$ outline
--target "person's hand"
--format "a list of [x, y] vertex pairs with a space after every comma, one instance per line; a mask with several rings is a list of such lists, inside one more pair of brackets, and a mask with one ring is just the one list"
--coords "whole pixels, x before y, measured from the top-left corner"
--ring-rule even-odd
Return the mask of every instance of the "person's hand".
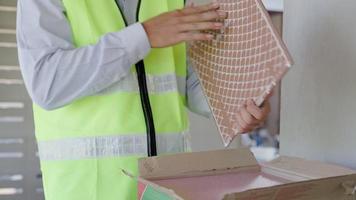
[[201, 32], [207, 30], [218, 30], [223, 28], [224, 24], [216, 21], [227, 18], [227, 13], [219, 10], [219, 3], [212, 3], [207, 5], [201, 6], [195, 6], [191, 5], [182, 9], [164, 13], [147, 21], [143, 23], [144, 28], [148, 36], [152, 48], [156, 48], [172, 46], [181, 42], [200, 40], [211, 40], [215, 37], [211, 34]]
[[246, 104], [242, 106], [242, 107], [237, 115], [238, 125], [240, 134], [247, 133], [248, 133], [254, 130], [260, 126], [266, 119], [271, 110], [269, 100], [267, 99], [260, 108], [252, 100], [248, 100]]

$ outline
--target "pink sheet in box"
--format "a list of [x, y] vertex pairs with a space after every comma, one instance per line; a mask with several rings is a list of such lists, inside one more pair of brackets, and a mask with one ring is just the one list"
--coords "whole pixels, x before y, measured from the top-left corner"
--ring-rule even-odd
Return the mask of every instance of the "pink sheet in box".
[[223, 199], [224, 195], [230, 193], [240, 192], [245, 190], [257, 188], [268, 187], [282, 184], [290, 182], [290, 181], [254, 170], [246, 171], [242, 173], [233, 173], [217, 175], [209, 176], [194, 177], [160, 180], [152, 181], [161, 186], [165, 187], [169, 189], [173, 189], [177, 194], [185, 199], [204, 200], [212, 200]]

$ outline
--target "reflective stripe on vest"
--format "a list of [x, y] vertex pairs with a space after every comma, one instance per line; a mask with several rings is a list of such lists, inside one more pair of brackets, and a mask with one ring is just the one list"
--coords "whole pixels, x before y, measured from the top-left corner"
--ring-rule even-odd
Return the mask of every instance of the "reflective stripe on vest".
[[[147, 82], [148, 92], [151, 94], [160, 94], [170, 92], [179, 92], [181, 96], [186, 96], [186, 77], [178, 76], [175, 74], [152, 75], [150, 74], [146, 76]], [[104, 90], [99, 93], [101, 95], [114, 93], [119, 92], [138, 92], [139, 90], [137, 78], [137, 75], [134, 73], [129, 75], [123, 79], [117, 84], [109, 88]]]
[[[77, 138], [49, 141], [42, 141], [38, 142], [39, 154], [41, 161], [68, 160], [91, 159], [95, 159], [107, 157], [130, 156], [143, 156], [147, 155], [147, 145], [146, 134], [128, 135], [104, 136], [81, 138]], [[186, 141], [184, 133], [169, 133], [157, 135], [157, 149], [159, 153], [176, 153], [185, 151], [186, 147]]]

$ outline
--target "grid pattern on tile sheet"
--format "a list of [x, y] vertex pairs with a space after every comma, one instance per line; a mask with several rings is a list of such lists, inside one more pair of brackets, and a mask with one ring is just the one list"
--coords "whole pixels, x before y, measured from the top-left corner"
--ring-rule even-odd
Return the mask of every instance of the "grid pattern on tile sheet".
[[225, 146], [229, 145], [235, 136], [239, 133], [239, 129], [236, 115], [243, 104], [249, 99], [253, 99], [257, 105], [261, 105], [266, 97], [271, 91], [276, 84], [288, 70], [292, 64], [292, 60], [284, 44], [274, 28], [268, 14], [260, 0], [219, 0], [221, 9], [228, 12], [228, 17], [224, 22], [226, 26], [224, 30], [215, 32], [216, 37], [213, 41], [201, 42], [193, 42], [189, 44], [189, 51], [190, 61], [197, 73], [202, 85], [212, 111]]

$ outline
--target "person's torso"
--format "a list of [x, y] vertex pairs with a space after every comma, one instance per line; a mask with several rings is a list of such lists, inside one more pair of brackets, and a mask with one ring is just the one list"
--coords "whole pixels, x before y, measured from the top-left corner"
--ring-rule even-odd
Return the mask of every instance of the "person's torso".
[[[147, 155], [147, 146], [145, 120], [143, 115], [135, 68], [132, 69], [125, 79], [120, 80], [120, 84], [116, 87], [98, 94], [80, 99], [62, 108], [51, 111], [47, 111], [34, 104], [34, 114], [37, 139], [45, 192], [47, 200], [66, 200], [89, 199], [93, 200], [136, 199], [137, 186], [134, 180], [122, 174], [121, 169], [126, 169], [137, 175], [138, 168], [137, 163], [138, 158]], [[153, 49], [144, 60], [146, 70], [148, 90], [157, 134], [157, 148], [159, 153], [171, 153], [185, 151], [187, 146], [184, 133], [188, 127], [188, 120], [185, 108], [186, 64], [184, 43], [169, 48]], [[103, 35], [124, 29], [127, 25], [115, 2], [111, 0], [63, 0], [67, 16], [72, 28], [74, 45], [78, 47], [86, 46], [97, 43]], [[146, 20], [161, 13], [183, 6], [183, 0], [141, 0], [140, 21]], [[126, 18], [129, 23], [134, 22], [136, 13], [129, 10], [136, 10], [135, 0], [121, 1], [122, 11], [126, 13]]]
[[[82, 199], [101, 200], [128, 199], [132, 200], [136, 198], [136, 183], [121, 173], [121, 169], [126, 169], [137, 175], [137, 158], [147, 155], [147, 147], [146, 128], [135, 69], [133, 66], [130, 73], [124, 79], [120, 80], [121, 85], [101, 92], [92, 96], [87, 96], [59, 109], [47, 111], [34, 104], [34, 115], [37, 141], [38, 145], [45, 192], [47, 200], [73, 200]], [[187, 70], [184, 43], [169, 48], [153, 49], [144, 60], [149, 94], [157, 136], [157, 147], [158, 153], [170, 153], [187, 151], [187, 142], [185, 133], [188, 128], [188, 119], [185, 106], [186, 102], [186, 95], [185, 91]], [[114, 0], [63, 0], [67, 17], [72, 28], [74, 45], [79, 48], [97, 43], [103, 35], [124, 29], [127, 25]], [[141, 0], [140, 21], [146, 20], [161, 13], [183, 6], [183, 0]], [[122, 11], [126, 13], [126, 20], [134, 23], [135, 14], [133, 0], [126, 0], [127, 5], [122, 7]]]
[[[126, 137], [145, 137], [146, 127], [141, 105], [135, 68], [131, 67], [131, 72], [115, 87], [95, 95], [82, 98], [62, 108], [51, 111], [44, 110], [35, 105], [34, 112], [37, 139], [41, 141], [46, 140], [62, 140], [70, 138], [97, 137]], [[156, 49], [152, 49], [144, 60], [147, 76], [148, 87], [155, 125], [158, 135], [165, 133], [177, 134], [186, 131], [188, 124], [185, 107], [186, 103], [186, 96], [185, 91], [187, 70], [184, 43], [172, 47]], [[107, 0], [103, 1], [91, 0], [63, 0], [67, 16], [72, 28], [74, 44], [79, 47], [97, 43], [101, 36], [108, 33], [118, 31], [126, 27], [125, 21], [115, 1]], [[146, 20], [161, 13], [169, 11], [183, 5], [180, 0], [141, 0], [140, 9], [136, 9], [138, 0], [120, 1], [123, 12], [136, 14], [135, 10], [139, 10], [140, 21]], [[126, 17], [127, 21], [131, 18], [132, 23], [134, 21], [133, 17]]]

